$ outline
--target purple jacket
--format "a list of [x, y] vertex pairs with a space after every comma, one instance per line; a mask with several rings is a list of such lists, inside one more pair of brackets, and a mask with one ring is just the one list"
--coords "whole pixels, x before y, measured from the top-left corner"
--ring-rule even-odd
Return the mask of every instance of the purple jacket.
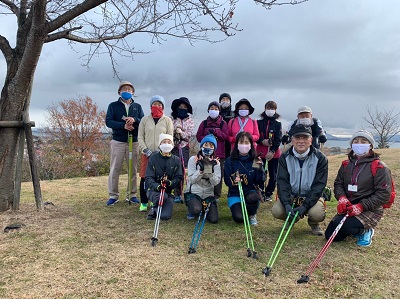
[[197, 132], [196, 137], [199, 143], [207, 134], [212, 134], [216, 137], [217, 141], [217, 149], [214, 156], [221, 158], [225, 158], [225, 142], [228, 138], [229, 131], [227, 123], [223, 119], [220, 114], [216, 119], [212, 119], [209, 117], [205, 120], [201, 122]]

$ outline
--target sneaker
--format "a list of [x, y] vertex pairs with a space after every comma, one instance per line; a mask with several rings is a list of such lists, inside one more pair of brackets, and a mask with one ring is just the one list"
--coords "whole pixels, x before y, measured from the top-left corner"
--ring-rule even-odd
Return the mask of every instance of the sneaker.
[[272, 197], [268, 195], [266, 195], [265, 198], [265, 202], [267, 202], [272, 201]]
[[107, 201], [106, 205], [107, 203], [107, 206], [112, 206], [120, 201], [117, 199], [111, 198]]
[[182, 203], [182, 201], [181, 196], [175, 196], [174, 199], [174, 203]]
[[256, 220], [256, 215], [251, 215], [253, 216], [249, 216], [249, 219], [250, 225], [256, 226], [258, 223], [257, 218]]
[[156, 210], [155, 212], [154, 208], [151, 208], [149, 213], [148, 214], [146, 218], [148, 220], [154, 220], [156, 217]]
[[188, 213], [186, 218], [189, 220], [194, 220], [195, 218], [195, 216], [193, 214], [189, 213]]
[[311, 229], [311, 231], [313, 235], [322, 236], [324, 232], [323, 231], [319, 226], [318, 224], [314, 225], [310, 225]]
[[374, 229], [370, 228], [372, 229], [368, 229], [364, 234], [360, 235], [356, 244], [359, 246], [366, 247], [370, 246], [372, 243], [372, 238], [374, 234]]
[[215, 198], [215, 202], [218, 203], [219, 203], [220, 199], [219, 198]]
[[145, 204], [141, 203], [139, 209], [140, 212], [146, 212], [147, 210], [147, 203]]
[[136, 198], [138, 197], [134, 196], [130, 198], [130, 199], [129, 201], [126, 197], [126, 201], [128, 201], [130, 203], [140, 203], [140, 201]]

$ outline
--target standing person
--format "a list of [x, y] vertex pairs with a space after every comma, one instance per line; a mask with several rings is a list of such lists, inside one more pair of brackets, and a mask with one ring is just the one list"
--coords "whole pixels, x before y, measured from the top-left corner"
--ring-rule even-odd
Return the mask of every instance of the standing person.
[[268, 101], [265, 105], [265, 111], [261, 114], [262, 120], [257, 120], [260, 137], [257, 143], [257, 154], [261, 154], [262, 159], [264, 164], [267, 163], [269, 175], [269, 180], [267, 185], [265, 188], [265, 200], [270, 201], [276, 186], [276, 182], [279, 156], [281, 156], [280, 146], [282, 135], [282, 127], [281, 122], [277, 119], [281, 116], [276, 112], [277, 108], [276, 102], [272, 101]]
[[106, 205], [111, 206], [119, 201], [119, 189], [118, 191], [119, 177], [121, 172], [124, 159], [129, 163], [128, 153], [129, 153], [128, 135], [131, 134], [133, 142], [132, 161], [132, 170], [133, 174], [131, 182], [132, 189], [126, 191], [130, 192], [128, 200], [133, 203], [138, 203], [139, 201], [136, 196], [137, 190], [137, 168], [139, 151], [138, 140], [138, 127], [144, 115], [141, 105], [134, 102], [133, 97], [135, 90], [134, 86], [129, 81], [124, 81], [120, 83], [118, 90], [119, 99], [109, 104], [106, 116], [106, 126], [112, 129], [112, 139], [110, 143], [110, 171], [108, 179], [108, 187], [109, 199]]
[[313, 235], [324, 235], [319, 225], [325, 218], [325, 209], [324, 200], [322, 194], [327, 182], [328, 172], [328, 161], [325, 155], [320, 151], [312, 146], [312, 133], [310, 127], [302, 125], [297, 125], [288, 132], [292, 139], [292, 145], [289, 150], [283, 153], [279, 159], [277, 182], [277, 186], [279, 199], [273, 206], [271, 211], [273, 216], [278, 219], [285, 220], [289, 213], [292, 217], [298, 211], [298, 220], [308, 214], [308, 223], [311, 229]]
[[255, 144], [259, 138], [259, 132], [258, 128], [257, 121], [253, 120], [250, 116], [254, 111], [254, 109], [250, 103], [247, 99], [243, 98], [236, 103], [234, 113], [235, 117], [229, 121], [228, 125], [229, 131], [229, 135], [228, 139], [231, 144], [232, 150], [235, 143], [237, 134], [243, 131], [250, 133], [252, 135], [252, 139]]
[[210, 206], [207, 216], [207, 220], [211, 223], [218, 223], [218, 211], [216, 199], [214, 193], [215, 186], [221, 182], [221, 170], [219, 158], [214, 156], [218, 147], [216, 138], [211, 134], [203, 138], [200, 143], [200, 150], [196, 156], [192, 156], [189, 160], [188, 167], [188, 182], [185, 194], [185, 201], [188, 208], [188, 219], [193, 219], [199, 215], [204, 209], [203, 201]]
[[244, 222], [239, 189], [238, 184], [239, 180], [242, 183], [243, 193], [249, 219], [250, 225], [257, 225], [257, 221], [256, 216], [260, 201], [255, 185], [260, 185], [264, 183], [265, 179], [265, 172], [264, 172], [261, 158], [256, 157], [256, 152], [251, 134], [247, 132], [241, 132], [236, 135], [236, 140], [230, 156], [225, 160], [224, 181], [228, 188], [228, 205], [231, 211], [232, 217], [235, 222], [240, 223]]
[[[181, 166], [186, 168], [188, 163], [189, 158], [190, 144], [190, 139], [194, 133], [194, 126], [195, 126], [193, 118], [189, 114], [193, 113], [192, 107], [189, 100], [185, 97], [183, 97], [174, 100], [171, 105], [172, 114], [172, 118], [174, 133], [174, 143], [175, 145], [172, 153], [182, 159], [183, 159], [184, 165]], [[181, 202], [181, 196], [183, 192], [183, 180], [176, 188], [174, 192], [175, 197], [173, 201], [177, 203]], [[180, 157], [180, 151], [183, 156], [184, 157]]]
[[357, 240], [356, 244], [363, 247], [371, 245], [375, 227], [383, 216], [384, 210], [382, 206], [390, 200], [392, 191], [392, 182], [390, 169], [380, 160], [379, 154], [374, 151], [374, 140], [373, 136], [369, 131], [361, 130], [353, 134], [350, 141], [351, 150], [348, 155], [348, 160], [343, 161], [334, 183], [334, 195], [338, 199], [337, 214], [330, 222], [325, 232], [325, 236], [328, 240], [333, 233], [338, 224], [343, 218], [346, 213], [348, 217], [335, 237], [333, 241], [342, 241], [348, 236], [354, 236]]
[[145, 187], [145, 177], [148, 160], [152, 153], [158, 150], [160, 134], [166, 134], [173, 135], [173, 127], [172, 120], [164, 114], [165, 101], [163, 97], [155, 94], [150, 100], [151, 114], [143, 118], [140, 124], [138, 138], [139, 144], [139, 148], [142, 154], [141, 156], [140, 171], [140, 194], [141, 204], [139, 210], [143, 212], [147, 211], [147, 207], [148, 199], [146, 193], [147, 187]]
[[[214, 135], [217, 141], [217, 145], [215, 148], [213, 156], [220, 159], [219, 160], [222, 174], [223, 172], [225, 159], [226, 157], [225, 147], [225, 143], [228, 139], [229, 132], [227, 123], [225, 122], [223, 118], [220, 114], [220, 103], [213, 101], [208, 106], [208, 113], [209, 115], [206, 120], [202, 121], [199, 126], [196, 136], [198, 142], [202, 142], [203, 138], [210, 134]], [[214, 187], [214, 195], [217, 202], [221, 196], [222, 188], [222, 178], [219, 183]], [[230, 150], [230, 143], [229, 148]]]
[[[289, 130], [295, 126], [301, 124], [311, 128], [312, 132], [313, 144], [312, 142], [313, 147], [320, 149], [320, 144], [324, 144], [327, 140], [326, 134], [321, 122], [318, 118], [313, 118], [312, 109], [308, 106], [303, 106], [298, 109], [297, 119], [289, 126]], [[291, 137], [286, 133], [282, 138], [282, 144], [287, 144], [291, 142]]]
[[148, 221], [149, 220], [155, 219], [157, 215], [157, 208], [160, 197], [161, 189], [165, 187], [164, 199], [160, 219], [167, 220], [172, 217], [173, 207], [173, 197], [171, 194], [172, 190], [177, 187], [182, 179], [182, 167], [179, 158], [171, 153], [173, 146], [173, 136], [168, 134], [159, 134], [159, 151], [151, 155], [148, 162], [146, 170], [146, 182], [147, 196], [152, 204], [152, 208], [147, 216]]
[[[228, 124], [230, 120], [234, 118], [234, 114], [232, 110], [232, 104], [231, 106], [232, 100], [230, 94], [226, 93], [222, 93], [219, 97], [219, 102], [221, 106], [220, 113], [224, 121]], [[228, 138], [225, 142], [225, 158], [229, 157], [230, 155], [231, 150], [231, 146], [229, 141]]]

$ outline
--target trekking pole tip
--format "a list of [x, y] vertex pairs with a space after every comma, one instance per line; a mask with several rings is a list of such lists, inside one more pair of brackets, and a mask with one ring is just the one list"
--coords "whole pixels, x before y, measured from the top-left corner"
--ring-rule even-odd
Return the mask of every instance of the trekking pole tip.
[[156, 246], [158, 239], [154, 237], [152, 237], [151, 240], [151, 244], [154, 248]]
[[270, 272], [271, 272], [271, 268], [267, 266], [266, 268], [262, 270], [262, 272], [266, 277], [269, 276]]
[[259, 258], [257, 254], [257, 252], [253, 251], [253, 259], [258, 259]]
[[247, 257], [251, 257], [252, 255], [252, 253], [250, 249], [248, 247], [247, 252]]
[[298, 285], [299, 284], [304, 283], [308, 283], [309, 281], [309, 277], [310, 279], [309, 275], [302, 275], [300, 279], [297, 280]]

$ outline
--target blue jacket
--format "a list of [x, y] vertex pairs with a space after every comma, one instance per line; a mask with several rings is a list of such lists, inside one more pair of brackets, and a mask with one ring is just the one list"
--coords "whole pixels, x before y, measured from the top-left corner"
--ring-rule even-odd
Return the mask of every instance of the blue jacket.
[[132, 100], [132, 101], [129, 107], [129, 111], [128, 115], [125, 106], [123, 102], [119, 99], [117, 101], [110, 103], [107, 110], [106, 119], [106, 126], [112, 129], [112, 136], [114, 140], [121, 142], [128, 142], [128, 130], [124, 129], [125, 122], [121, 117], [126, 116], [134, 117], [135, 121], [133, 125], [134, 129], [132, 132], [133, 142], [138, 142], [138, 129], [140, 121], [144, 117], [144, 113], [142, 108], [140, 104], [136, 103]]

